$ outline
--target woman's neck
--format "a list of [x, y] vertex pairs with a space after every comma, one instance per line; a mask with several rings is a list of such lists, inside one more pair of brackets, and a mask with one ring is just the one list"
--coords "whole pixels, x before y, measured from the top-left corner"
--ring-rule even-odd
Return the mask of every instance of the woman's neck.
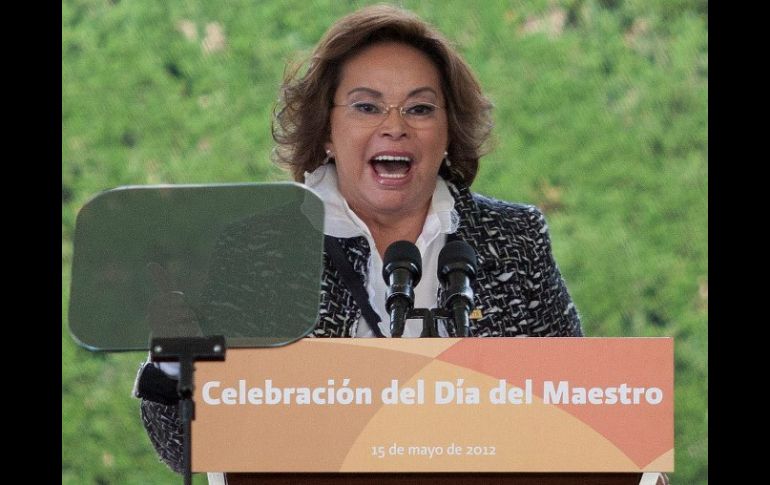
[[404, 240], [415, 243], [422, 232], [427, 215], [430, 206], [431, 200], [430, 199], [422, 210], [394, 216], [372, 215], [358, 213], [354, 210], [368, 228], [372, 236], [378, 252], [382, 259], [386, 250], [392, 243], [400, 240]]

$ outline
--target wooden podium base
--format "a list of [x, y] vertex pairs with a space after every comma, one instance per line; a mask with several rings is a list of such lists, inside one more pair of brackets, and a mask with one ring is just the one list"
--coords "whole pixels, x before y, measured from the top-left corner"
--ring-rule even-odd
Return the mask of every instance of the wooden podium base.
[[642, 473], [493, 473], [324, 473], [227, 473], [224, 481], [228, 485], [294, 485], [298, 483], [311, 483], [321, 485], [355, 484], [360, 485], [487, 485], [493, 484], [528, 485], [639, 485]]

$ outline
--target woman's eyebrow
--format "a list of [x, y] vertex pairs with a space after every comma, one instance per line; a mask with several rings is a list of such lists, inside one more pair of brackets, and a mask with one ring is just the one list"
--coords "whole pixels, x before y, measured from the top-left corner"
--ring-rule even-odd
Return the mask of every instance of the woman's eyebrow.
[[410, 97], [425, 92], [429, 92], [433, 94], [437, 97], [438, 97], [438, 93], [432, 88], [428, 86], [424, 86], [411, 91], [408, 95], [407, 97]]
[[[348, 91], [347, 95], [349, 96], [354, 93], [359, 92], [363, 92], [377, 98], [382, 98], [383, 94], [380, 92], [371, 88], [363, 87], [357, 87]], [[438, 93], [432, 88], [428, 86], [423, 86], [413, 90], [408, 93], [407, 98], [420, 94], [424, 92], [429, 92], [438, 97]]]
[[383, 97], [382, 93], [373, 89], [364, 87], [358, 87], [351, 89], [347, 94], [348, 96], [354, 93], [359, 92], [364, 92], [378, 98], [382, 98]]

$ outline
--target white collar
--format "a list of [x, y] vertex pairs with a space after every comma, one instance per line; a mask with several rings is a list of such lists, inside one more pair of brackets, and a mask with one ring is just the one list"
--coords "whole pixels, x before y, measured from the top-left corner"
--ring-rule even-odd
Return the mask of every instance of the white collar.
[[[338, 178], [335, 164], [323, 164], [312, 172], [305, 172], [305, 184], [314, 191], [324, 201], [324, 234], [336, 237], [345, 238], [365, 236], [369, 239], [373, 238], [367, 226], [352, 210], [338, 189]], [[433, 240], [439, 233], [452, 233], [456, 231], [459, 223], [459, 217], [454, 208], [455, 201], [450, 192], [444, 179], [437, 175], [437, 181], [431, 201], [431, 205], [420, 238], [428, 241]]]

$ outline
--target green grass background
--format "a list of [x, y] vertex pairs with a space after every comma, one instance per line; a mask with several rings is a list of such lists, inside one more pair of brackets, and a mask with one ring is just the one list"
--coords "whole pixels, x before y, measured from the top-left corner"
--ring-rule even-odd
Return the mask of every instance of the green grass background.
[[[676, 402], [676, 469], [674, 483], [707, 484], [708, 424], [708, 270], [707, 255], [708, 6], [705, 0], [598, 0], [530, 1], [406, 0], [395, 4], [414, 10], [451, 38], [476, 72], [495, 105], [495, 150], [484, 158], [473, 190], [507, 200], [533, 203], [544, 209], [550, 224], [555, 254], [582, 317], [586, 334], [593, 336], [671, 336], [675, 338]], [[165, 484], [182, 480], [158, 461], [140, 423], [138, 402], [129, 396], [141, 354], [94, 354], [78, 347], [68, 335], [67, 311], [74, 222], [78, 210], [94, 193], [127, 184], [269, 181], [287, 180], [288, 176], [270, 164], [270, 117], [287, 60], [302, 60], [334, 19], [372, 1], [244, 1], [64, 0], [62, 7], [62, 478], [64, 484]]]

